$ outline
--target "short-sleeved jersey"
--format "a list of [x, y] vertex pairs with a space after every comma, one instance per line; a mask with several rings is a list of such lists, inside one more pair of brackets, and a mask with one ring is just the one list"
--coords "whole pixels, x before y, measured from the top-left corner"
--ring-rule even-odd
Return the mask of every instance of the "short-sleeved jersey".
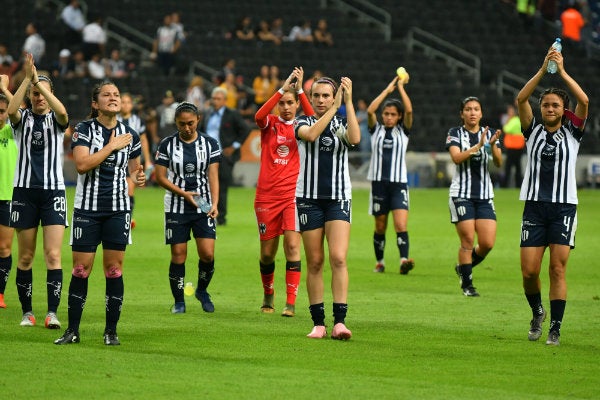
[[275, 199], [294, 198], [299, 169], [298, 145], [295, 135], [293, 125], [295, 121], [286, 121], [277, 116], [271, 114], [267, 116], [267, 123], [265, 127], [259, 127], [261, 130], [261, 165], [257, 183], [256, 195], [264, 199]]
[[537, 122], [534, 118], [530, 126], [523, 131], [526, 141], [527, 163], [520, 193], [520, 200], [541, 201], [559, 203], [578, 204], [576, 176], [576, 161], [582, 137], [584, 132], [578, 128], [569, 120], [553, 133], [546, 131], [543, 124]]
[[13, 130], [8, 122], [0, 131], [0, 200], [12, 200], [13, 182], [17, 159], [18, 152], [13, 135]]
[[31, 109], [20, 109], [21, 119], [13, 126], [15, 138], [18, 150], [18, 157], [14, 180], [14, 187], [58, 190], [56, 189], [65, 189], [63, 171], [63, 147], [64, 133], [67, 127], [59, 125], [53, 111], [43, 115], [34, 114]]
[[[162, 140], [156, 153], [155, 164], [167, 167], [167, 179], [176, 186], [187, 192], [197, 192], [212, 204], [208, 174], [210, 164], [221, 162], [221, 150], [217, 141], [205, 134], [198, 134], [198, 138], [189, 144], [181, 140], [177, 133]], [[166, 189], [164, 200], [164, 209], [166, 213], [189, 214], [201, 213], [200, 208], [195, 207], [189, 203], [182, 197]]]
[[145, 124], [141, 118], [136, 114], [131, 114], [130, 118], [125, 119], [120, 115], [117, 116], [117, 119], [127, 126], [131, 127], [131, 128], [137, 132], [140, 136], [146, 133], [146, 128]]
[[409, 140], [409, 132], [401, 123], [389, 129], [377, 122], [371, 131], [371, 158], [367, 178], [370, 181], [382, 181], [407, 183], [406, 151]]
[[78, 124], [73, 135], [71, 147], [84, 146], [88, 148], [91, 155], [99, 151], [109, 142], [113, 130], [117, 136], [129, 133], [132, 135], [132, 142], [122, 149], [113, 152], [95, 168], [84, 174], [78, 174], [74, 208], [79, 210], [104, 212], [127, 211], [131, 209], [126, 180], [129, 160], [140, 156], [141, 150], [139, 135], [131, 128], [120, 122], [112, 129], [107, 129], [95, 119], [91, 119]]
[[300, 169], [296, 187], [296, 197], [312, 199], [351, 200], [351, 183], [349, 174], [348, 157], [349, 144], [347, 138], [347, 120], [335, 115], [329, 124], [317, 139], [313, 142], [301, 140], [298, 136], [298, 129], [303, 126], [313, 126], [318, 119], [314, 116], [301, 116], [296, 119], [295, 126], [296, 137], [298, 141], [300, 164]]
[[[478, 153], [472, 156], [462, 163], [455, 165], [455, 169], [449, 192], [450, 197], [457, 197], [469, 199], [491, 199], [494, 197], [493, 186], [489, 172], [489, 162], [493, 157], [482, 147]], [[477, 133], [471, 133], [462, 126], [449, 129], [446, 141], [446, 149], [448, 150], [453, 146], [458, 146], [461, 152], [466, 150], [476, 145], [480, 140], [485, 128], [481, 127]], [[490, 127], [487, 133], [487, 139], [489, 140], [495, 131]]]

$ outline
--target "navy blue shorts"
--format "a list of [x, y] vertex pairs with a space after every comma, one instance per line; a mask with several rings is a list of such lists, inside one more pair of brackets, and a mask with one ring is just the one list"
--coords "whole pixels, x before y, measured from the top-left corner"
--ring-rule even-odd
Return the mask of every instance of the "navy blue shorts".
[[351, 200], [317, 200], [313, 199], [297, 198], [296, 200], [299, 224], [300, 224], [300, 232], [323, 228], [326, 222], [336, 220], [351, 222]]
[[19, 229], [25, 229], [34, 228], [41, 224], [42, 226], [55, 225], [59, 225], [68, 226], [67, 217], [67, 207], [65, 190], [55, 190], [22, 188], [14, 188], [11, 209], [11, 215], [10, 226]]
[[124, 251], [127, 245], [131, 243], [130, 229], [131, 227], [131, 215], [129, 211], [106, 212], [87, 212], [79, 210], [74, 210], [70, 240], [73, 251], [89, 253], [95, 253], [99, 244], [102, 243], [103, 249], [110, 250]]
[[10, 226], [11, 206], [11, 200], [1, 200], [0, 203], [0, 225], [6, 226], [8, 227]]
[[521, 227], [521, 247], [537, 247], [546, 246], [553, 244], [567, 245], [574, 249], [575, 245], [575, 235], [577, 227], [577, 209], [576, 205], [572, 204], [526, 201], [523, 213]]
[[373, 181], [371, 184], [369, 211], [370, 214], [375, 216], [380, 215], [386, 215], [392, 210], [402, 209], [403, 210], [409, 210], [409, 192], [407, 183]]
[[187, 214], [165, 213], [165, 244], [176, 244], [185, 243], [191, 239], [190, 233], [193, 233], [194, 238], [216, 239], [216, 231], [215, 220], [204, 213], [192, 214]]
[[468, 220], [487, 219], [496, 220], [496, 216], [493, 199], [469, 199], [453, 197], [449, 199], [449, 207], [452, 224]]

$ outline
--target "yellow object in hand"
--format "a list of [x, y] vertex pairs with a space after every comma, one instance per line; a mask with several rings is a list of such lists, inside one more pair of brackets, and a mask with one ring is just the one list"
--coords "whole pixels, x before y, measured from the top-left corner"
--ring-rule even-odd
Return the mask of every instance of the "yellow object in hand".
[[409, 79], [409, 75], [404, 67], [400, 67], [396, 70], [397, 76], [398, 74], [399, 79], [405, 83], [407, 83]]

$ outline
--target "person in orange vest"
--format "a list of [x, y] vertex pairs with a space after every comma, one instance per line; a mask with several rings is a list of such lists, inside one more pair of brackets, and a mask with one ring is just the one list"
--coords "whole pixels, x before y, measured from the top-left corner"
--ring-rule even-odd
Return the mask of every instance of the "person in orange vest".
[[521, 164], [521, 159], [525, 145], [525, 140], [523, 135], [521, 132], [521, 126], [519, 118], [513, 105], [507, 105], [507, 118], [502, 128], [503, 134], [503, 144], [506, 155], [506, 159], [504, 173], [504, 187], [510, 187], [512, 170], [514, 169], [515, 173], [514, 183], [514, 187], [520, 187], [523, 178]]

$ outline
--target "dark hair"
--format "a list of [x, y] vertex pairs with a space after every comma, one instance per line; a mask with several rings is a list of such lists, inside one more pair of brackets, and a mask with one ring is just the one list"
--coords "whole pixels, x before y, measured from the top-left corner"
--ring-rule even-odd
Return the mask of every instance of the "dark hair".
[[563, 101], [563, 106], [564, 108], [568, 108], [570, 100], [568, 94], [565, 90], [557, 88], [549, 88], [545, 90], [544, 90], [540, 96], [537, 102], [541, 105], [542, 102], [544, 97], [550, 94], [554, 94], [560, 97]]
[[[338, 86], [335, 81], [331, 78], [327, 77], [321, 77], [313, 82], [313, 86], [316, 84], [328, 84], [332, 86], [333, 90], [333, 95], [335, 96], [337, 92], [338, 88]], [[311, 93], [312, 91], [312, 86], [311, 88]]]
[[474, 96], [468, 96], [461, 101], [461, 105], [460, 109], [461, 113], [467, 103], [471, 101], [475, 101], [479, 103], [480, 107], [481, 106], [481, 102], [479, 98]]
[[9, 100], [4, 94], [0, 93], [0, 102], [6, 102], [8, 105], [9, 101]]
[[[109, 80], [105, 80], [95, 85], [92, 92], [91, 101], [93, 102], [97, 102], [99, 94], [102, 88], [103, 87], [107, 85], [112, 85], [116, 87], [115, 83]], [[98, 110], [92, 107], [89, 116], [88, 114], [88, 118], [95, 118], [99, 116]]]
[[197, 107], [192, 103], [188, 102], [182, 102], [176, 107], [175, 114], [175, 118], [177, 118], [181, 113], [186, 112], [190, 112], [196, 115], [197, 116], [199, 115], [199, 111]]
[[400, 117], [399, 121], [401, 122], [403, 121], [404, 113], [404, 106], [402, 102], [398, 99], [389, 99], [385, 101], [383, 105], [382, 110], [388, 107], [395, 107]]

